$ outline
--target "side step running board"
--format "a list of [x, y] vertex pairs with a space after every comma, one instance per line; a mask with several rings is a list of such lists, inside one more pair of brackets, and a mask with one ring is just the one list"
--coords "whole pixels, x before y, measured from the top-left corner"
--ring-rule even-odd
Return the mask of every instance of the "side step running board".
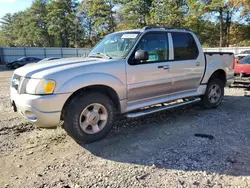
[[134, 118], [150, 114], [161, 111], [177, 107], [183, 106], [188, 104], [195, 103], [201, 100], [200, 98], [196, 98], [196, 99], [188, 101], [185, 101], [173, 104], [168, 105], [155, 108], [151, 109], [150, 108], [148, 109], [137, 112], [132, 113], [128, 113], [126, 116], [129, 118]]

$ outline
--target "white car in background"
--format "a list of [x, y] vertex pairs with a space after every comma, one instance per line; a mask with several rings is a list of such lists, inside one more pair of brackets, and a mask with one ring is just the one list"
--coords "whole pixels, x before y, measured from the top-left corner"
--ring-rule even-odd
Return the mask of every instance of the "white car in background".
[[245, 50], [240, 53], [242, 54], [249, 54], [250, 56], [250, 50]]
[[39, 61], [38, 63], [41, 63], [42, 62], [54, 60], [60, 59], [62, 58], [56, 57], [48, 57], [50, 58], [45, 58]]

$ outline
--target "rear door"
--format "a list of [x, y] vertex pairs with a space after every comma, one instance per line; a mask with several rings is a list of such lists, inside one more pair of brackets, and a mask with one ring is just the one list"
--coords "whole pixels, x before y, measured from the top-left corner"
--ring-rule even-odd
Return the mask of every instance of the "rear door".
[[172, 78], [173, 80], [172, 93], [180, 93], [184, 92], [193, 91], [197, 89], [200, 84], [205, 68], [205, 61], [204, 54], [202, 51], [201, 46], [197, 38], [193, 36], [193, 34], [186, 32], [171, 32], [171, 40], [173, 48], [173, 57], [169, 63], [169, 71], [173, 77]]
[[[168, 38], [168, 34], [164, 31], [160, 32], [149, 32], [144, 34], [136, 46], [130, 57], [128, 61], [127, 67], [127, 82], [128, 102], [129, 104], [143, 101], [156, 99], [164, 95], [166, 95], [171, 88], [172, 82], [172, 77], [168, 70], [169, 48]], [[137, 50], [146, 50], [149, 54], [149, 60], [145, 61], [138, 62], [134, 60], [134, 55]]]

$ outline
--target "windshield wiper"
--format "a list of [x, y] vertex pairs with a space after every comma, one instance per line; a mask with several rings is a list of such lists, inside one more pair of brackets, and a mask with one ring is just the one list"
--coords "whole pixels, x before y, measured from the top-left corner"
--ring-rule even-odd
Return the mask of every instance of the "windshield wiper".
[[105, 53], [94, 53], [88, 56], [89, 57], [94, 57], [101, 58], [105, 57], [109, 59], [111, 59], [113, 58], [109, 55]]

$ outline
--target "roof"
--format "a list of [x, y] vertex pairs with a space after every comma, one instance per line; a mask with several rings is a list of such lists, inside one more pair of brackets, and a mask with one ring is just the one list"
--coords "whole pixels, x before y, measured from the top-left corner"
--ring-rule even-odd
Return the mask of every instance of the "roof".
[[180, 27], [164, 26], [145, 26], [145, 27], [141, 29], [137, 29], [125, 30], [115, 32], [115, 33], [128, 32], [143, 32], [148, 30], [155, 31], [164, 30], [179, 31], [189, 32], [191, 31], [187, 28]]

